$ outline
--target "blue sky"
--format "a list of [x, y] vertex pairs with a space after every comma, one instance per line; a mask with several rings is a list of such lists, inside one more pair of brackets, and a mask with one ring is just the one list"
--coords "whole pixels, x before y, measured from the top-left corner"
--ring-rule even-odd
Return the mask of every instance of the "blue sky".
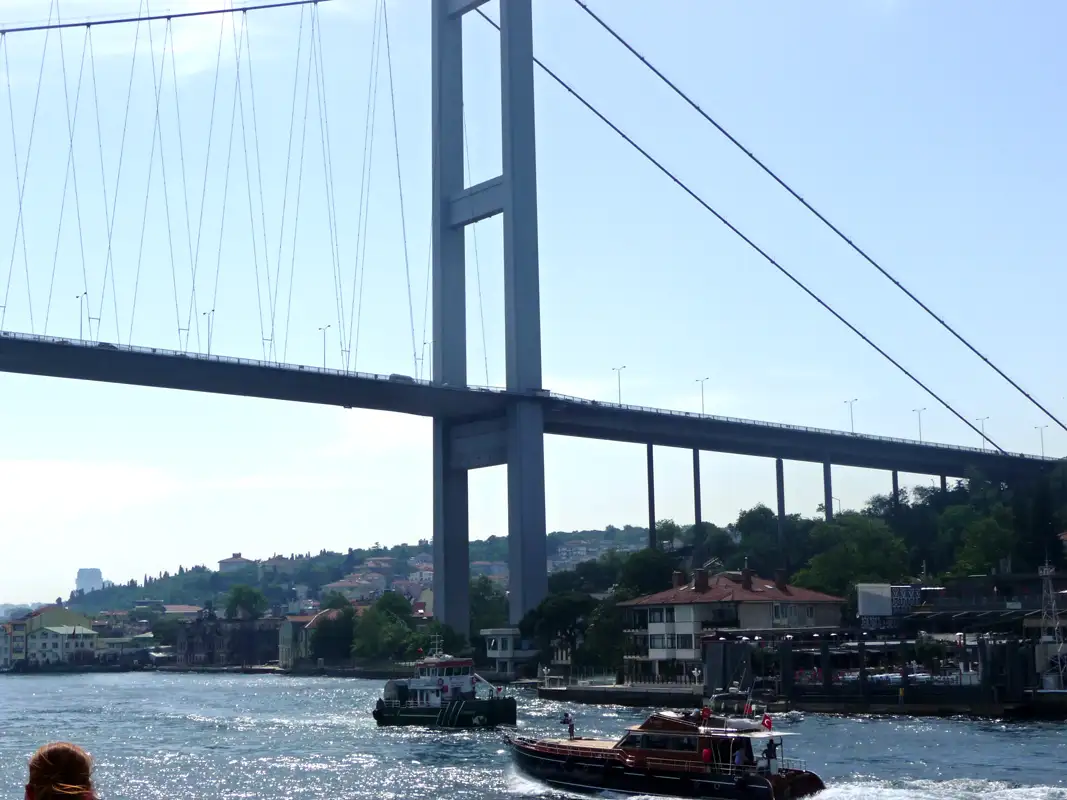
[[[50, 37], [24, 202], [26, 255], [13, 245], [17, 205], [5, 79], [0, 91], [0, 282], [13, 269], [4, 328], [30, 331], [27, 269], [36, 332], [76, 337], [86, 288], [93, 333], [110, 340], [133, 343], [177, 348], [188, 326], [190, 350], [206, 349], [206, 311], [214, 307], [213, 352], [262, 358], [275, 293], [275, 355], [297, 363], [322, 363], [322, 326], [327, 325], [327, 362], [339, 366], [344, 348], [359, 371], [414, 373], [408, 273], [416, 354], [422, 350], [429, 230], [430, 89], [428, 3], [389, 3], [390, 39], [407, 238], [406, 272], [386, 61], [379, 68], [366, 237], [357, 236], [375, 0], [336, 0], [321, 7], [321, 38], [347, 347], [341, 344], [316, 93], [312, 79], [295, 252], [292, 226], [311, 25], [305, 11], [299, 74], [295, 76], [300, 10], [250, 13], [242, 69], [252, 208], [238, 111], [223, 225], [223, 190], [234, 87], [235, 30], [217, 17], [173, 23], [173, 64], [164, 23], [151, 27], [156, 69], [165, 64], [159, 108], [163, 145], [147, 184], [156, 105], [146, 26], [141, 27], [118, 194], [114, 197], [135, 33], [133, 26], [95, 29], [78, 107], [72, 156], [80, 197], [69, 186], [59, 227], [69, 144], [58, 37]], [[882, 1], [761, 4], [600, 2], [590, 3], [730, 130], [1001, 366], [1053, 409], [1067, 414], [1059, 315], [1067, 279], [1063, 270], [1067, 115], [1062, 85], [1067, 59], [1056, 37], [1067, 19], [1062, 4]], [[97, 566], [114, 581], [221, 558], [409, 541], [430, 536], [430, 429], [427, 421], [377, 413], [0, 375], [0, 479], [5, 550], [0, 563], [0, 601], [45, 599], [70, 592], [77, 567]], [[625, 402], [699, 411], [701, 377], [709, 413], [845, 429], [853, 397], [857, 431], [914, 438], [919, 407], [926, 439], [976, 446], [974, 435], [801, 293], [542, 75], [536, 78], [543, 352], [546, 389], [613, 400], [619, 364]], [[566, 0], [535, 3], [535, 52], [745, 231], [971, 419], [988, 416], [987, 431], [1005, 449], [1038, 452], [1040, 415], [821, 226]], [[548, 518], [552, 530], [643, 522], [645, 516], [643, 447], [554, 439], [546, 443]], [[499, 219], [468, 233], [469, 372], [472, 383], [503, 384], [503, 309]], [[495, 30], [475, 17], [466, 22], [466, 104], [472, 183], [499, 171], [499, 79]], [[703, 455], [704, 517], [723, 523], [756, 502], [774, 503], [774, 467], [769, 460]], [[22, 177], [45, 35], [8, 36], [12, 107]], [[657, 449], [658, 516], [692, 521], [689, 452]], [[472, 475], [470, 532], [476, 538], [506, 531], [505, 476], [502, 467]], [[818, 465], [786, 464], [788, 509], [811, 514], [822, 497]], [[837, 469], [834, 493], [847, 508], [890, 486], [886, 473]], [[137, 0], [65, 0], [63, 18], [137, 14]], [[72, 114], [85, 31], [73, 28], [62, 36]], [[5, 2], [4, 21], [43, 20], [46, 2]], [[104, 277], [108, 242], [103, 185], [114, 205], [113, 286]], [[1067, 451], [1067, 436], [1052, 425], [1043, 433], [1048, 454]], [[247, 52], [251, 51], [260, 167], [253, 135]], [[352, 279], [362, 251], [363, 304], [353, 302]], [[222, 46], [212, 137], [207, 137], [220, 37]], [[290, 121], [296, 120], [289, 188], [284, 191]], [[208, 0], [171, 0], [171, 11], [212, 7]], [[189, 285], [199, 230], [195, 313]], [[91, 66], [97, 75], [100, 137], [91, 93]], [[346, 333], [359, 307], [360, 345]], [[293, 267], [291, 314], [284, 312]], [[137, 275], [143, 219], [146, 245]]]

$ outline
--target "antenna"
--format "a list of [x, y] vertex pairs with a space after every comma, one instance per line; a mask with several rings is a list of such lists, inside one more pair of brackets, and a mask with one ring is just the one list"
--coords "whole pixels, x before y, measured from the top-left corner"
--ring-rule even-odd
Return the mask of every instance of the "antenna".
[[1062, 689], [1067, 688], [1067, 660], [1064, 653], [1064, 636], [1056, 603], [1056, 595], [1053, 580], [1055, 569], [1047, 561], [1038, 571], [1042, 579], [1042, 599], [1041, 642], [1045, 647], [1046, 657], [1055, 647], [1055, 658], [1049, 657], [1049, 661], [1055, 661], [1055, 670], [1049, 674], [1057, 675], [1057, 685], [1049, 688]]
[[430, 656], [438, 656], [442, 655], [443, 649], [443, 638], [440, 634], [431, 635], [430, 652]]

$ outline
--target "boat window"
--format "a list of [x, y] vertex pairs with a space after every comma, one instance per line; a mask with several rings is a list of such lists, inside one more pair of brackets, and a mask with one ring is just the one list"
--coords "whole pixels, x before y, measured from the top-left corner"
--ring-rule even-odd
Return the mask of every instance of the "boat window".
[[642, 749], [642, 735], [635, 733], [628, 733], [624, 738], [621, 744], [622, 747], [637, 749]]
[[453, 668], [451, 667], [446, 667], [444, 670], [444, 675], [447, 677], [451, 677], [453, 674]]
[[665, 750], [670, 749], [670, 740], [672, 737], [654, 734], [644, 734], [644, 749], [649, 750]]
[[696, 752], [698, 749], [698, 738], [687, 736], [675, 736], [670, 738], [670, 749], [678, 751], [691, 752]]

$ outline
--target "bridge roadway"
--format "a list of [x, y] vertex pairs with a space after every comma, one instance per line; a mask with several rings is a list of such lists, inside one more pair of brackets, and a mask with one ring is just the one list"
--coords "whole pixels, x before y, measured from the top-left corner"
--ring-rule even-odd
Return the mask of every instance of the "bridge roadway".
[[[0, 333], [0, 372], [23, 374], [381, 410], [428, 417], [444, 417], [459, 423], [501, 419], [517, 395], [502, 389], [440, 385], [396, 375], [388, 376], [173, 351], [12, 333]], [[1051, 468], [1058, 461], [1031, 456], [818, 429], [593, 401], [543, 391], [534, 393], [544, 405], [545, 433], [601, 440], [639, 443], [725, 453], [961, 478], [972, 467], [995, 479], [1027, 477]]]

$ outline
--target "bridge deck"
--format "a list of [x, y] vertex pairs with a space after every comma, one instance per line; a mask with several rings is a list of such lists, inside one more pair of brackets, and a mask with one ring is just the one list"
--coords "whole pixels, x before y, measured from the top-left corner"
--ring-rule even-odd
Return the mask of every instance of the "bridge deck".
[[[447, 386], [403, 377], [350, 372], [250, 360], [0, 332], [0, 372], [16, 373], [380, 410], [423, 416], [467, 420], [503, 416], [514, 399], [532, 396], [491, 388]], [[1040, 473], [1058, 463], [1055, 459], [794, 426], [606, 403], [543, 392], [532, 393], [544, 406], [546, 433], [595, 439], [652, 444], [716, 452], [935, 475], [962, 476], [973, 467], [990, 476], [1007, 477]]]

